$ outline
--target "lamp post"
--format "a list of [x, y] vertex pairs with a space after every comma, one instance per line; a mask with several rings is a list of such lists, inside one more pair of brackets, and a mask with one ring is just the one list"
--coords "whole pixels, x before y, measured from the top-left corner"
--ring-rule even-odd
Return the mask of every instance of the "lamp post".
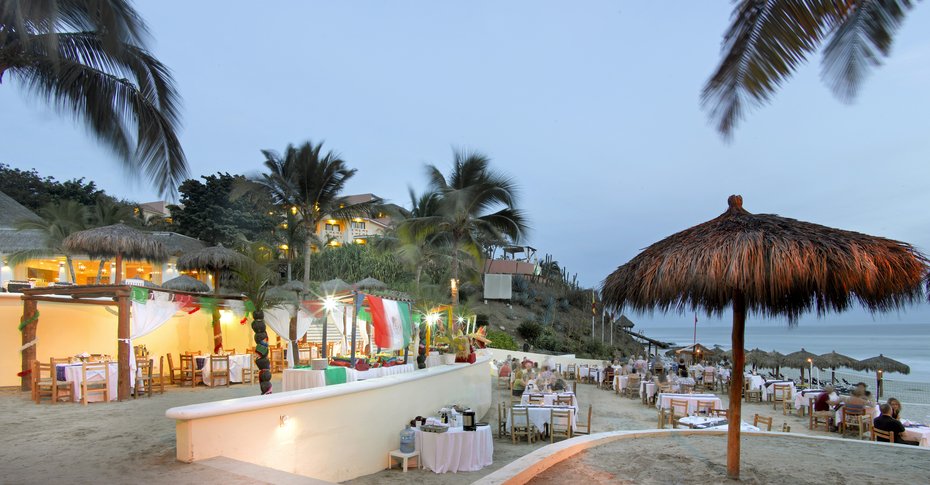
[[813, 359], [809, 358], [807, 360], [809, 364], [809, 388], [813, 388], [813, 382], [812, 384], [813, 374], [813, 365], [812, 360]]

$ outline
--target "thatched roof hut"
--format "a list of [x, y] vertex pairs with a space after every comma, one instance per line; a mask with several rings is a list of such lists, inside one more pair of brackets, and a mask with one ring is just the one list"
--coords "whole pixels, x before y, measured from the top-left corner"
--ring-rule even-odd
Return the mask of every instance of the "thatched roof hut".
[[856, 370], [864, 370], [860, 361], [851, 357], [838, 353], [834, 350], [829, 353], [822, 354], [814, 358], [814, 365], [822, 369], [850, 368]]
[[153, 237], [164, 245], [168, 255], [176, 257], [203, 249], [208, 246], [201, 240], [184, 235], [172, 232], [161, 231], [151, 233]]
[[[897, 309], [922, 299], [924, 277], [927, 273], [927, 259], [909, 244], [768, 214], [752, 214], [742, 207], [742, 196], [734, 195], [728, 198], [728, 209], [718, 217], [670, 236], [648, 247], [627, 263], [619, 267], [604, 280], [601, 293], [606, 306], [613, 309], [699, 311], [718, 316], [732, 306], [733, 320], [732, 344], [735, 370], [742, 368], [746, 312], [761, 316], [784, 316], [793, 324], [804, 312], [813, 311], [820, 315], [830, 311], [842, 311], [857, 303], [873, 312]], [[741, 407], [739, 378], [731, 389], [728, 437], [727, 474], [732, 479], [739, 479], [739, 446]]]
[[180, 291], [200, 293], [206, 293], [210, 291], [209, 286], [205, 283], [187, 275], [181, 275], [162, 283], [162, 288]]
[[168, 258], [168, 254], [163, 244], [154, 238], [151, 233], [145, 232], [120, 223], [112, 225], [89, 229], [72, 233], [62, 241], [62, 246], [65, 251], [72, 254], [85, 254], [94, 259], [115, 257], [116, 284], [122, 283], [122, 259], [151, 261], [155, 262], [165, 262]]
[[340, 293], [350, 292], [353, 290], [351, 285], [339, 278], [331, 279], [320, 284], [321, 291], [329, 295]]
[[859, 362], [862, 370], [866, 371], [897, 372], [905, 375], [910, 373], [910, 367], [907, 365], [893, 359], [881, 355], [872, 358], [864, 359]]
[[387, 289], [387, 285], [379, 280], [371, 277], [367, 277], [355, 283], [354, 287], [358, 289], [376, 290], [380, 290]]
[[[212, 272], [213, 277], [214, 295], [220, 295], [221, 273], [228, 273], [247, 264], [249, 260], [235, 251], [225, 248], [221, 244], [214, 247], [208, 247], [180, 256], [177, 261], [178, 270], [204, 270]], [[214, 352], [219, 351], [223, 346], [219, 311], [213, 310]]]

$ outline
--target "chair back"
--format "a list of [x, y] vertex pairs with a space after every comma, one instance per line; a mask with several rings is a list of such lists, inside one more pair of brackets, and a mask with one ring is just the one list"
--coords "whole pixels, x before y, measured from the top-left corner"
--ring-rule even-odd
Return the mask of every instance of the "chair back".
[[54, 370], [56, 365], [61, 364], [69, 364], [71, 359], [67, 358], [57, 358], [54, 357], [50, 358], [50, 364]]
[[573, 400], [572, 396], [567, 396], [557, 395], [554, 404], [558, 406], [569, 406], [569, 407], [573, 405]]
[[758, 414], [754, 415], [753, 425], [757, 427], [761, 424], [766, 425], [767, 431], [771, 431], [772, 427], [773, 419], [772, 417], [764, 417]]
[[529, 416], [528, 409], [524, 407], [511, 407], [511, 427], [524, 428], [529, 426]]
[[669, 400], [669, 408], [675, 416], [686, 416], [688, 413], [688, 399], [673, 399], [675, 398]]
[[154, 367], [153, 359], [143, 359], [137, 361], [137, 368], [140, 374], [144, 377], [151, 378], [153, 373], [153, 365]]
[[728, 410], [724, 409], [714, 409], [711, 411], [714, 416], [719, 417], [727, 418], [728, 416]]
[[530, 394], [528, 398], [528, 403], [534, 405], [543, 405], [544, 403], [544, 396], [541, 394]]
[[773, 395], [775, 400], [779, 401], [783, 400], [787, 400], [791, 398], [791, 388], [790, 384], [773, 384]]
[[871, 429], [871, 441], [881, 441], [885, 442], [894, 443], [894, 433], [890, 431], [885, 431], [877, 429], [873, 426]]
[[229, 355], [212, 355], [208, 358], [210, 359], [211, 373], [218, 373], [228, 372], [229, 366]]
[[696, 410], [699, 412], [703, 412], [708, 415], [712, 413], [716, 405], [716, 401], [706, 401], [698, 400], [696, 404]]
[[554, 438], [555, 435], [570, 437], [572, 430], [572, 423], [571, 419], [572, 411], [567, 409], [562, 410], [558, 409], [552, 409], [550, 412], [550, 435]]

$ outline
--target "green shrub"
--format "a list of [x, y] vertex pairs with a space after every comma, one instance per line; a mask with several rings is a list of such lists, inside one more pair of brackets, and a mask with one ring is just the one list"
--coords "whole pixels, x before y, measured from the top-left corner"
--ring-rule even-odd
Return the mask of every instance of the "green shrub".
[[503, 331], [488, 329], [487, 333], [487, 337], [491, 342], [488, 347], [506, 350], [518, 350], [517, 344], [509, 334]]
[[532, 343], [542, 334], [543, 328], [539, 323], [531, 320], [526, 320], [520, 324], [517, 329], [517, 333], [524, 339]]

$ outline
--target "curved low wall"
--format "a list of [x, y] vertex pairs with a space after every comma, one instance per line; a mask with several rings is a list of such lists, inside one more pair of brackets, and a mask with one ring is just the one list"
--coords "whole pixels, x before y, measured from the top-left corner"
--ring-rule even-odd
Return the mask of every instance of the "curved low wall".
[[333, 482], [338, 482], [378, 472], [386, 467], [387, 452], [399, 448], [399, 433], [413, 417], [432, 415], [445, 404], [458, 403], [474, 408], [478, 416], [483, 416], [490, 408], [492, 391], [489, 379], [489, 357], [483, 356], [473, 364], [446, 365], [392, 376], [325, 387], [206, 403], [168, 409], [165, 416], [176, 420], [177, 459], [189, 462], [220, 456]]
[[[619, 431], [600, 433], [577, 437], [542, 447], [518, 459], [477, 481], [472, 485], [521, 485], [527, 483], [535, 477], [549, 468], [585, 450], [619, 440], [656, 437], [665, 437], [673, 434], [682, 435], [726, 435], [726, 431], [686, 429], [657, 429], [653, 430]], [[859, 443], [865, 446], [880, 446], [903, 447], [910, 450], [913, 446], [898, 444], [851, 440], [845, 438], [774, 432], [742, 432], [742, 436], [767, 437], [783, 437], [827, 441], [838, 441], [844, 443]]]

